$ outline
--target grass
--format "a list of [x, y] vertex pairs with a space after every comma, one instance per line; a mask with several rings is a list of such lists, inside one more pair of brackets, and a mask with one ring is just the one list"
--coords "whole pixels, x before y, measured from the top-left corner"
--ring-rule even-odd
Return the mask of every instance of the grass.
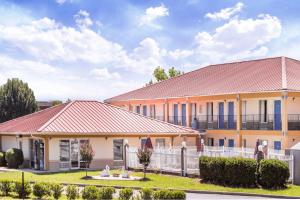
[[[280, 195], [295, 196], [300, 196], [300, 186], [290, 185], [285, 189], [279, 190], [270, 190], [255, 188], [238, 188], [226, 187], [210, 184], [199, 183], [199, 179], [157, 174], [149, 173], [147, 175], [148, 181], [127, 181], [105, 180], [85, 180], [81, 178], [85, 176], [85, 171], [72, 171], [68, 172], [64, 172], [43, 174], [36, 174], [28, 172], [25, 172], [25, 180], [29, 181], [44, 182], [68, 183], [89, 184], [111, 186], [121, 186], [144, 187], [149, 187], [165, 189], [181, 189], [196, 190], [209, 191], [232, 192], [240, 192], [262, 194]], [[13, 171], [11, 172], [0, 172], [0, 180], [21, 180], [21, 171]], [[100, 171], [92, 171], [87, 174], [91, 176], [99, 175]], [[137, 172], [136, 174], [135, 172], [131, 175], [142, 177], [144, 174]]]

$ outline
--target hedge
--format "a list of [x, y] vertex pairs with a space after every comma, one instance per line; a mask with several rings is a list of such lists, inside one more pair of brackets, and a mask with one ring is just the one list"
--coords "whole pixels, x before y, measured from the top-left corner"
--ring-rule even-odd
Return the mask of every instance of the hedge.
[[17, 168], [21, 165], [23, 164], [24, 158], [22, 150], [15, 148], [10, 148], [12, 149], [8, 149], [5, 154], [5, 159], [9, 168]]
[[186, 195], [185, 192], [181, 191], [179, 191], [173, 190], [175, 191], [169, 190], [157, 190], [159, 191], [155, 191], [153, 195], [154, 200], [184, 200], [186, 199]]
[[255, 159], [241, 158], [232, 157], [234, 158], [213, 157], [209, 157], [203, 156], [199, 158], [200, 177], [203, 181], [208, 182], [225, 185], [250, 187], [255, 186], [256, 182], [256, 178], [255, 173], [257, 165]]
[[287, 182], [290, 176], [289, 168], [288, 167], [287, 163], [286, 163], [282, 161], [273, 159], [268, 159], [270, 160], [263, 160], [260, 162], [260, 166], [259, 171], [260, 178], [259, 182], [262, 187], [272, 189], [277, 189], [286, 187]]
[[5, 153], [6, 152], [0, 152], [0, 166], [6, 166]]

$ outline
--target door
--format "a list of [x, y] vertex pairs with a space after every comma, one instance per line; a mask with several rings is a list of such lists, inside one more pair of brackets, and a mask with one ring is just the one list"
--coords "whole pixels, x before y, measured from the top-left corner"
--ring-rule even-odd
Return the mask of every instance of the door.
[[277, 150], [281, 150], [281, 142], [279, 141], [274, 141], [274, 149]]
[[75, 169], [79, 168], [79, 141], [76, 139], [72, 139], [70, 142], [70, 155], [71, 169]]
[[143, 115], [146, 116], [147, 116], [147, 106], [145, 104], [143, 107]]
[[173, 119], [174, 117], [173, 121], [174, 119], [174, 124], [178, 124], [178, 104], [174, 104], [173, 107], [173, 116], [174, 114]]
[[228, 128], [230, 129], [234, 129], [234, 102], [229, 102], [228, 105]]
[[181, 112], [182, 111], [181, 115], [182, 113], [182, 126], [186, 126], [186, 104], [182, 104], [181, 106], [182, 108]]
[[234, 147], [234, 140], [233, 139], [229, 139], [228, 142], [228, 147]]
[[281, 101], [279, 100], [275, 100], [274, 103], [274, 130], [281, 130]]
[[219, 146], [224, 146], [224, 139], [219, 139]]
[[221, 102], [219, 104], [219, 120], [218, 118], [219, 124], [219, 129], [224, 129], [224, 104], [225, 103]]

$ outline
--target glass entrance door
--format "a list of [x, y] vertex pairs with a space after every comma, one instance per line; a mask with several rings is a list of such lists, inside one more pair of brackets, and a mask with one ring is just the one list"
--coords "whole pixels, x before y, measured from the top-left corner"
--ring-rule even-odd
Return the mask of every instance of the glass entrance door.
[[79, 168], [79, 141], [77, 139], [74, 139], [70, 140], [70, 156], [71, 168], [74, 169]]

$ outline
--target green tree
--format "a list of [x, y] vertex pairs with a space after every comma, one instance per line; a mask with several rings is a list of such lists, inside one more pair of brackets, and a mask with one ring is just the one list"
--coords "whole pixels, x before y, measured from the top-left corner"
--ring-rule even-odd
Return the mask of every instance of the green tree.
[[150, 164], [151, 160], [152, 152], [150, 149], [146, 148], [141, 148], [143, 149], [138, 149], [137, 156], [139, 160], [139, 163], [143, 165], [143, 168], [144, 178], [142, 179], [146, 180], [146, 172], [147, 168]]
[[56, 100], [52, 101], [52, 106], [56, 106], [57, 105], [62, 104], [62, 101], [60, 100]]
[[84, 162], [86, 171], [86, 178], [88, 178], [87, 171], [87, 169], [92, 161], [94, 156], [94, 152], [90, 143], [86, 142], [84, 143], [82, 143], [80, 147], [80, 152], [81, 160]]
[[16, 78], [12, 78], [14, 79], [8, 79], [6, 84], [2, 85], [0, 88], [0, 122], [8, 121], [9, 120], [25, 115], [35, 112], [38, 109], [37, 105], [33, 91], [28, 87], [28, 84], [23, 82], [23, 81]]
[[172, 67], [168, 70], [169, 76], [170, 78], [178, 76], [184, 74], [184, 72], [179, 70], [177, 70], [173, 67]]
[[155, 76], [156, 81], [159, 81], [157, 82], [165, 80], [169, 78], [165, 71], [162, 67], [158, 66], [157, 69], [156, 67], [153, 73], [154, 78]]

